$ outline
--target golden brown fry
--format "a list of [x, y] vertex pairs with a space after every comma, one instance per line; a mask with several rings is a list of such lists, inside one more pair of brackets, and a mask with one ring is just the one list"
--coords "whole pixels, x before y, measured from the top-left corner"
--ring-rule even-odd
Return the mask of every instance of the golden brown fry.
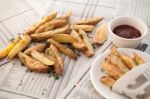
[[56, 41], [56, 42], [65, 43], [71, 43], [76, 41], [76, 39], [72, 36], [68, 34], [58, 34], [54, 35], [50, 38], [52, 39]]
[[50, 67], [43, 64], [29, 56], [28, 56], [25, 54], [21, 52], [19, 52], [18, 55], [19, 58], [22, 63], [24, 64], [30, 69], [36, 72], [44, 72], [42, 73], [48, 72], [49, 68]]
[[51, 60], [44, 56], [44, 54], [38, 52], [38, 51], [35, 50], [31, 52], [31, 55], [32, 57], [45, 65], [53, 65], [54, 63], [55, 62]]
[[94, 25], [71, 25], [71, 29], [73, 29], [79, 31], [81, 29], [87, 32], [89, 32], [93, 31], [94, 27]]
[[24, 52], [26, 55], [30, 55], [31, 53], [31, 51], [37, 50], [35, 51], [41, 52], [46, 48], [46, 44], [40, 43], [38, 44], [36, 44], [36, 45], [29, 48], [24, 51]]
[[75, 23], [75, 24], [82, 25], [95, 25], [103, 19], [103, 17], [94, 17], [96, 18], [92, 18], [82, 19], [76, 22]]
[[2, 59], [6, 57], [13, 48], [19, 41], [21, 38], [18, 36], [12, 41], [11, 42], [7, 47], [0, 51], [0, 59]]
[[69, 48], [68, 47], [57, 42], [51, 39], [49, 39], [48, 42], [49, 42], [55, 46], [56, 46], [56, 49], [57, 47], [59, 51], [71, 58], [75, 60], [77, 59], [77, 55], [73, 52], [75, 51], [73, 51]]
[[28, 46], [31, 41], [31, 40], [30, 36], [26, 35], [24, 35], [20, 41], [16, 44], [10, 52], [7, 57], [10, 59], [13, 59], [17, 54], [19, 52], [23, 50]]
[[25, 31], [24, 34], [32, 34], [42, 25], [47, 22], [52, 20], [52, 19], [56, 18], [57, 14], [57, 12], [53, 12], [51, 13], [47, 16], [43, 17], [41, 20], [36, 23], [34, 24], [36, 25], [34, 25]]
[[103, 44], [107, 38], [107, 31], [108, 33], [107, 25], [103, 24], [96, 30], [96, 33], [93, 38], [93, 42], [97, 44]]
[[55, 58], [55, 62], [54, 69], [57, 75], [61, 75], [64, 69], [64, 62], [62, 57], [60, 53], [56, 47], [52, 44], [51, 43], [50, 48], [54, 54]]
[[54, 25], [49, 24], [51, 25], [49, 25], [46, 23], [44, 24], [38, 28], [35, 32], [36, 33], [40, 33], [52, 30], [53, 28], [54, 30]]
[[134, 53], [133, 61], [138, 65], [139, 65], [144, 63], [144, 59], [143, 61], [142, 56], [141, 58], [138, 54]]
[[106, 59], [106, 61], [107, 61], [114, 66], [119, 69], [121, 70], [119, 71], [122, 71], [124, 73], [128, 72], [129, 70], [124, 64], [120, 58], [121, 57], [119, 57], [115, 55], [110, 55], [112, 56], [108, 56]]
[[93, 56], [94, 54], [94, 52], [93, 47], [88, 38], [86, 33], [82, 30], [80, 28], [79, 33], [82, 37], [83, 38], [83, 42], [84, 42], [87, 48], [88, 49], [84, 51], [84, 54], [89, 57]]
[[136, 65], [132, 59], [130, 57], [123, 53], [119, 53], [121, 58], [123, 62], [127, 68], [131, 69], [135, 67], [136, 67]]
[[72, 46], [77, 49], [81, 49], [79, 50], [83, 51], [86, 49], [87, 49], [85, 43], [83, 42], [81, 37], [79, 33], [78, 33], [74, 30], [72, 30], [71, 35], [72, 36], [77, 40], [73, 42], [72, 41]]
[[68, 24], [63, 27], [59, 28], [49, 31], [35, 34], [31, 34], [31, 38], [38, 41], [42, 41], [47, 39], [51, 37], [56, 34], [67, 33], [69, 29], [70, 26]]
[[119, 52], [117, 50], [116, 46], [113, 45], [110, 50], [109, 56], [114, 55], [119, 56]]
[[124, 74], [124, 73], [114, 66], [109, 63], [105, 61], [104, 61], [101, 66], [102, 70], [104, 70], [108, 75], [117, 80], [118, 79]]
[[67, 21], [65, 19], [61, 19], [58, 18], [54, 19], [40, 26], [35, 32], [36, 33], [46, 32], [47, 31], [52, 30], [52, 29], [61, 27], [67, 24]]
[[113, 86], [116, 80], [109, 76], [102, 76], [100, 79], [101, 82], [106, 85], [106, 86], [111, 87]]

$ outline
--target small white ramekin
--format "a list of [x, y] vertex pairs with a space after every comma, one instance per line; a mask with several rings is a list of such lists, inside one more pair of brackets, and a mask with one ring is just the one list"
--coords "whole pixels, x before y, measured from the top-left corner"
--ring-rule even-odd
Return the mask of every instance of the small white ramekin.
[[[140, 44], [142, 40], [146, 35], [148, 31], [147, 25], [141, 20], [138, 18], [131, 16], [119, 16], [121, 17], [117, 17], [112, 20], [109, 24], [108, 29], [110, 36], [110, 38], [114, 45], [116, 45], [118, 47], [135, 48]], [[113, 29], [117, 26], [118, 26], [120, 25], [128, 25], [132, 26], [140, 31], [140, 32], [142, 36], [137, 38], [131, 39], [124, 38], [117, 35], [113, 33]]]

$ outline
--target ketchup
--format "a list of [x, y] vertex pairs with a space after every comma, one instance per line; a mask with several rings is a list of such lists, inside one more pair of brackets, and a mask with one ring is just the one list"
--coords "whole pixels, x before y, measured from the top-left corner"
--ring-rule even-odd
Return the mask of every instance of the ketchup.
[[141, 37], [141, 33], [139, 32], [140, 31], [135, 28], [129, 25], [120, 25], [116, 27], [115, 27], [113, 31], [116, 35], [121, 36], [119, 37], [127, 38], [131, 39]]

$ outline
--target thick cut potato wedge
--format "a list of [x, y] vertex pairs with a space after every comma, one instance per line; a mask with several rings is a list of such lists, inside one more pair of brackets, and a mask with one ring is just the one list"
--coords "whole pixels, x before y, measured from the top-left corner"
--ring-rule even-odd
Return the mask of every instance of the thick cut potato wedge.
[[53, 65], [54, 63], [55, 62], [51, 60], [46, 57], [41, 53], [39, 53], [39, 52], [35, 50], [31, 52], [31, 55], [32, 57], [45, 65]]
[[96, 18], [92, 18], [82, 19], [76, 22], [75, 23], [75, 24], [82, 25], [95, 25], [103, 19], [103, 17], [94, 17]]
[[139, 55], [135, 53], [134, 52], [134, 56], [133, 59], [137, 65], [139, 65], [145, 63], [144, 59]]
[[19, 41], [21, 39], [18, 35], [12, 42], [11, 40], [11, 43], [5, 48], [1, 51], [0, 52], [0, 59], [2, 59], [6, 57], [13, 48]]
[[53, 36], [50, 38], [56, 41], [56, 42], [65, 43], [71, 43], [76, 41], [76, 39], [72, 36], [68, 34], [57, 34]]
[[38, 44], [36, 44], [36, 45], [29, 48], [24, 51], [24, 52], [26, 55], [30, 55], [32, 51], [37, 50], [35, 51], [41, 52], [46, 48], [46, 44], [40, 43]]
[[104, 70], [108, 75], [117, 80], [118, 79], [119, 79], [124, 73], [114, 66], [107, 62], [103, 62], [101, 66], [102, 70]]
[[71, 25], [71, 29], [73, 29], [79, 31], [81, 29], [87, 32], [89, 32], [93, 31], [94, 27], [94, 25]]
[[31, 33], [31, 38], [38, 41], [42, 41], [47, 39], [51, 37], [56, 34], [58, 34], [67, 33], [69, 30], [70, 25], [68, 24], [63, 27], [59, 28], [49, 31], [40, 33], [32, 34]]
[[49, 25], [46, 23], [44, 24], [38, 28], [35, 32], [36, 33], [40, 33], [49, 31], [54, 29], [54, 25]]
[[107, 86], [111, 88], [114, 84], [116, 80], [109, 76], [102, 76], [100, 79], [101, 82]]
[[62, 57], [60, 53], [56, 47], [52, 44], [51, 43], [50, 48], [54, 54], [55, 58], [55, 60], [54, 69], [57, 75], [61, 75], [64, 69], [64, 62]]
[[40, 26], [35, 32], [36, 33], [46, 32], [47, 31], [52, 30], [52, 29], [61, 27], [67, 24], [67, 21], [65, 19], [61, 19], [57, 18], [58, 19], [54, 19]]
[[134, 62], [130, 57], [123, 53], [119, 53], [122, 60], [127, 68], [131, 69], [137, 66], [136, 65]]
[[21, 52], [19, 52], [18, 55], [19, 58], [22, 63], [24, 64], [30, 69], [36, 72], [44, 72], [42, 73], [48, 72], [49, 68], [50, 67], [43, 64], [31, 57]]
[[78, 33], [74, 30], [71, 31], [71, 36], [72, 36], [77, 40], [73, 42], [72, 41], [72, 46], [75, 48], [80, 50], [83, 51], [86, 49], [87, 49], [87, 48], [84, 42], [83, 42], [81, 37], [79, 33]]
[[83, 42], [84, 42], [87, 48], [88, 49], [83, 52], [86, 56], [90, 57], [94, 55], [94, 52], [93, 47], [88, 38], [86, 33], [82, 30], [80, 28], [79, 33], [82, 37], [83, 38]]
[[13, 59], [17, 54], [19, 52], [23, 50], [28, 46], [31, 41], [31, 40], [30, 36], [26, 35], [24, 35], [20, 41], [16, 44], [10, 52], [7, 57], [10, 59]]
[[138, 54], [134, 53], [133, 61], [138, 65], [145, 63], [143, 59], [142, 60], [142, 56], [141, 58]]
[[124, 73], [128, 72], [129, 70], [122, 61], [121, 58], [115, 55], [110, 55], [112, 56], [108, 56], [106, 59], [107, 63], [108, 62], [117, 68], [121, 70], [119, 71], [122, 71]]
[[77, 59], [77, 55], [73, 52], [75, 51], [73, 51], [69, 48], [68, 47], [57, 42], [52, 39], [49, 39], [48, 42], [49, 42], [55, 46], [57, 46], [55, 47], [59, 49], [58, 50], [67, 56], [75, 60]]
[[36, 23], [31, 27], [24, 32], [24, 34], [32, 34], [42, 25], [47, 22], [52, 20], [52, 19], [56, 18], [57, 14], [57, 12], [53, 12], [51, 13], [47, 16], [43, 17], [41, 20]]
[[103, 44], [107, 38], [107, 31], [108, 33], [107, 25], [103, 24], [96, 30], [96, 33], [93, 38], [93, 42], [97, 44]]

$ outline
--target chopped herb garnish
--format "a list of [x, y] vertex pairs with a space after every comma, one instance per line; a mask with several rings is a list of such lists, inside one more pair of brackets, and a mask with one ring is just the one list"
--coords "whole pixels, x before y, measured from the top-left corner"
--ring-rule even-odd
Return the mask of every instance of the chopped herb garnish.
[[58, 81], [59, 77], [54, 71], [55, 70], [50, 70], [48, 71], [49, 77], [48, 75], [49, 79], [52, 75], [56, 81], [57, 79]]

